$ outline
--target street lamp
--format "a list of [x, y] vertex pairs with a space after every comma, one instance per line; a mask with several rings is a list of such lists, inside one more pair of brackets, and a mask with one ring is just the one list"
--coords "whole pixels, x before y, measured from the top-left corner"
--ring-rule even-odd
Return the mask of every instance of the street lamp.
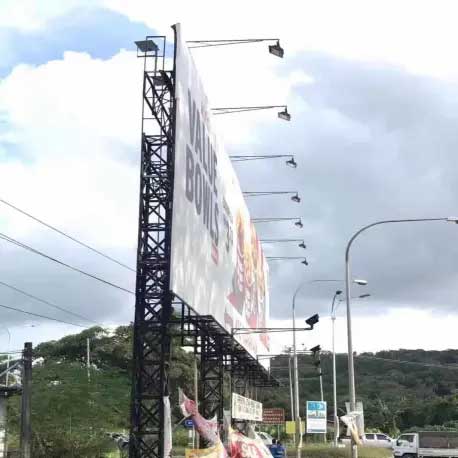
[[242, 193], [246, 197], [255, 197], [273, 195], [288, 195], [292, 194], [291, 199], [293, 201], [299, 204], [301, 200], [299, 196], [297, 191], [247, 191]]
[[291, 221], [295, 221], [294, 225], [300, 228], [303, 228], [303, 224], [301, 218], [299, 217], [292, 217], [294, 218], [286, 217], [282, 217], [278, 218], [272, 217], [274, 218], [252, 218], [251, 222], [256, 223], [269, 223], [274, 222]]
[[271, 257], [266, 257], [266, 260], [269, 261], [274, 261], [293, 260], [297, 260], [302, 259], [301, 263], [305, 265], [306, 266], [308, 266], [308, 261], [303, 257], [283, 256], [273, 256]]
[[304, 240], [300, 239], [261, 239], [260, 242], [263, 243], [268, 244], [277, 243], [281, 243], [300, 242], [298, 245], [298, 247], [305, 249], [306, 249], [306, 246]]
[[262, 105], [260, 106], [245, 106], [223, 107], [217, 107], [211, 109], [214, 115], [230, 114], [237, 113], [253, 111], [266, 110], [280, 108], [284, 109], [278, 113], [278, 117], [283, 120], [287, 121], [291, 121], [291, 114], [288, 112], [287, 105]]
[[[406, 219], [384, 220], [375, 222], [365, 226], [358, 230], [348, 241], [345, 252], [345, 283], [346, 299], [347, 321], [348, 358], [349, 393], [350, 403], [350, 410], [355, 412], [356, 406], [356, 397], [355, 384], [354, 363], [352, 337], [351, 308], [350, 275], [350, 250], [353, 242], [361, 233], [375, 226], [384, 224], [418, 222], [429, 222], [440, 221], [458, 223], [458, 217], [443, 217], [439, 218], [422, 218]], [[358, 452], [357, 445], [352, 437], [351, 444], [351, 458], [358, 458]]]
[[[316, 279], [312, 280], [307, 280], [301, 283], [297, 288], [294, 293], [292, 301], [292, 310], [293, 332], [293, 360], [294, 362], [293, 367], [295, 382], [295, 393], [296, 433], [299, 433], [296, 445], [297, 458], [300, 458], [302, 443], [302, 437], [300, 429], [300, 415], [299, 398], [298, 381], [297, 358], [295, 315], [295, 302], [297, 295], [302, 289], [306, 285], [314, 283], [331, 282], [341, 282], [344, 280], [336, 279]], [[361, 279], [355, 279], [354, 282], [360, 285], [366, 285], [368, 281]]]
[[277, 57], [282, 58], [284, 57], [284, 49], [281, 47], [279, 38], [256, 38], [252, 39], [235, 39], [221, 40], [223, 39], [215, 40], [199, 40], [187, 41], [188, 44], [191, 44], [190, 49], [202, 48], [209, 47], [224, 46], [242, 44], [246, 44], [262, 42], [274, 42], [274, 44], [268, 46], [269, 53]]
[[297, 168], [297, 163], [295, 160], [293, 155], [284, 155], [278, 154], [280, 155], [230, 155], [229, 157], [232, 162], [245, 162], [259, 160], [275, 159], [282, 158], [290, 158], [285, 161], [286, 165], [293, 168]]

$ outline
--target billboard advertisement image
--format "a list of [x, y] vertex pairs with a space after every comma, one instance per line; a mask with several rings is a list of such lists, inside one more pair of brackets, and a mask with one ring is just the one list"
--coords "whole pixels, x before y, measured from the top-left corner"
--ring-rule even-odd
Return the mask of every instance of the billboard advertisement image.
[[[236, 174], [222, 144], [215, 133], [210, 106], [200, 77], [182, 34], [181, 27], [177, 25], [175, 92], [176, 102], [176, 119], [171, 274], [171, 290], [197, 313], [203, 315], [210, 315], [229, 332], [234, 328], [252, 328], [265, 327], [269, 310], [268, 281], [269, 272], [262, 248], [249, 214]], [[267, 334], [236, 335], [237, 340], [253, 355], [270, 351]]]
[[325, 401], [307, 401], [306, 414], [306, 433], [315, 433], [326, 434], [327, 430], [327, 405]]

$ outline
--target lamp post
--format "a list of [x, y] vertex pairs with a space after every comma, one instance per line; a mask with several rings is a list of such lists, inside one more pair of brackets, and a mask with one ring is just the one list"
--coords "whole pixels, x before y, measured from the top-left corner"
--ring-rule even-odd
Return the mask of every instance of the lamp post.
[[[335, 324], [337, 307], [339, 306], [335, 306], [336, 297], [342, 294], [342, 290], [337, 290], [334, 295], [332, 302], [331, 310], [332, 330], [332, 355], [333, 377], [333, 393], [334, 415], [334, 446], [337, 447], [338, 438], [340, 434], [339, 425], [339, 421], [337, 413], [337, 403], [336, 370], [336, 364], [335, 341]], [[370, 294], [364, 294], [356, 297], [360, 299], [366, 298], [370, 296]], [[338, 302], [342, 302], [341, 298]]]
[[331, 310], [332, 328], [332, 355], [333, 377], [333, 393], [334, 415], [334, 446], [337, 447], [337, 441], [340, 433], [339, 428], [339, 421], [337, 413], [337, 400], [336, 377], [336, 366], [335, 343], [335, 322], [336, 318], [335, 302], [336, 298], [343, 292], [341, 290], [337, 290], [333, 297]]
[[[295, 302], [297, 294], [301, 291], [302, 288], [308, 284], [316, 283], [335, 282], [341, 282], [344, 280], [338, 279], [316, 279], [303, 282], [298, 286], [293, 296], [292, 305], [293, 334], [293, 368], [295, 383], [295, 402], [296, 424], [296, 433], [300, 433], [296, 444], [297, 450], [297, 458], [300, 458], [302, 443], [302, 435], [300, 429], [300, 417], [299, 396], [298, 381], [297, 358], [295, 322]], [[367, 281], [362, 279], [353, 279], [354, 282], [360, 285], [367, 285]]]
[[[350, 271], [350, 249], [355, 239], [363, 232], [375, 226], [384, 224], [399, 223], [422, 222], [428, 222], [441, 221], [458, 223], [458, 217], [442, 217], [440, 218], [424, 218], [404, 219], [384, 220], [375, 222], [365, 226], [358, 230], [349, 240], [346, 247], [345, 256], [345, 282], [346, 300], [347, 322], [348, 359], [349, 392], [350, 404], [350, 410], [355, 412], [356, 406], [356, 400], [355, 381], [352, 336], [351, 310]], [[351, 444], [351, 458], [358, 458], [358, 448], [352, 437]]]

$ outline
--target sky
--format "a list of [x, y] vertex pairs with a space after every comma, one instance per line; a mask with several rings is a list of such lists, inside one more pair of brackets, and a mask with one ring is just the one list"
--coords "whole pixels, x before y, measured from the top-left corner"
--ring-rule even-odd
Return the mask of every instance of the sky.
[[[454, 21], [458, 7], [454, 1], [326, 1], [252, 2], [170, 1], [154, 5], [150, 1], [76, 0], [38, 2], [31, 0], [2, 0], [0, 10], [0, 197], [109, 254], [128, 266], [135, 267], [142, 67], [132, 43], [146, 35], [165, 34], [172, 40], [171, 25], [180, 21], [188, 39], [279, 37], [286, 52], [283, 60], [267, 54], [265, 44], [197, 50], [192, 51], [213, 106], [268, 105], [287, 104], [293, 120], [281, 123], [271, 111], [218, 117], [218, 126], [229, 154], [294, 154], [299, 168], [290, 170], [280, 160], [235, 165], [243, 190], [298, 190], [302, 200], [298, 205], [283, 197], [250, 199], [248, 203], [252, 217], [302, 216], [303, 230], [286, 223], [258, 226], [262, 238], [301, 238], [307, 245], [306, 253], [292, 245], [266, 247], [267, 255], [307, 256], [309, 267], [293, 262], [271, 264], [271, 324], [290, 326], [292, 294], [299, 284], [305, 283], [296, 301], [299, 320], [319, 312], [321, 320], [315, 331], [300, 336], [300, 344], [331, 348], [330, 304], [339, 282], [312, 282], [317, 279], [343, 279], [346, 242], [361, 226], [384, 219], [458, 216], [457, 160], [458, 62], [454, 57], [458, 33]], [[367, 287], [353, 287], [353, 295], [369, 293], [371, 298], [353, 303], [354, 348], [357, 352], [399, 348], [456, 349], [458, 226], [448, 222], [384, 225], [362, 234], [351, 249], [352, 276], [368, 280]], [[133, 296], [67, 270], [0, 240], [0, 280], [109, 327], [133, 320]], [[133, 272], [98, 256], [20, 215], [0, 202], [0, 232], [132, 291], [135, 279]], [[83, 329], [2, 309], [0, 313], [0, 345], [18, 349], [27, 338], [36, 343]], [[75, 317], [26, 298], [0, 285], [0, 304], [81, 324]], [[344, 306], [338, 307], [336, 350], [346, 351]], [[275, 348], [281, 349], [286, 339], [274, 336]]]

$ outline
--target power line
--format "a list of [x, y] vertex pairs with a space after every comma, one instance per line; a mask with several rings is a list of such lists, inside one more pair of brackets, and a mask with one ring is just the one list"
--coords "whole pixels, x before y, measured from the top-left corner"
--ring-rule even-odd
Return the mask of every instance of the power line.
[[59, 264], [81, 274], [105, 284], [133, 295], [135, 295], [134, 292], [123, 287], [115, 284], [102, 278], [89, 273], [68, 264], [44, 253], [29, 246], [21, 242], [2, 233], [0, 233], [0, 238], [6, 241], [22, 248]]
[[0, 308], [4, 308], [10, 310], [16, 311], [22, 313], [33, 316], [50, 320], [79, 327], [86, 328], [89, 326], [86, 326], [54, 318], [48, 316], [35, 313], [26, 311], [22, 309], [16, 308], [9, 306], [1, 304], [0, 303]]
[[115, 263], [124, 268], [136, 273], [136, 270], [112, 257], [102, 252], [87, 244], [68, 234], [57, 228], [30, 214], [5, 200], [0, 198], [0, 202], [8, 206], [18, 212], [37, 222], [54, 231], [78, 244], [107, 259]]
[[398, 360], [386, 358], [383, 358], [374, 356], [358, 355], [357, 358], [360, 359], [371, 359], [384, 361], [389, 362], [405, 364], [414, 365], [418, 365], [422, 366], [429, 367], [444, 369], [458, 370], [458, 365], [456, 366], [450, 366], [438, 364], [426, 363], [410, 361], [402, 360]]
[[100, 326], [101, 324], [82, 315], [73, 312], [63, 307], [61, 307], [48, 301], [38, 297], [7, 283], [0, 281], [0, 285], [2, 285], [17, 292], [35, 300], [45, 304], [56, 309], [74, 316], [81, 319], [85, 321], [91, 322]]

